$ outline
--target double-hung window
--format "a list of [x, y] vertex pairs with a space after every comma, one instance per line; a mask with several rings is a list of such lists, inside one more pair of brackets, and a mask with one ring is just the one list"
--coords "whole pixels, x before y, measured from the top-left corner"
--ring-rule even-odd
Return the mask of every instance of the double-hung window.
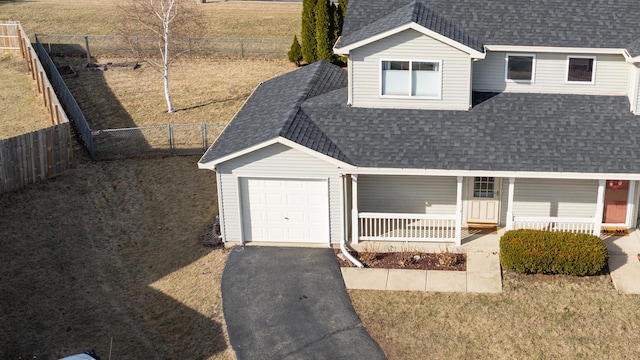
[[441, 77], [442, 73], [441, 69], [442, 61], [385, 61], [381, 62], [381, 95], [395, 97], [414, 97], [440, 99], [441, 94]]
[[507, 81], [527, 83], [533, 83], [535, 76], [535, 55], [531, 54], [507, 54], [506, 59], [505, 77]]
[[567, 83], [574, 83], [593, 84], [595, 79], [595, 57], [575, 56], [567, 56], [567, 77], [566, 79]]

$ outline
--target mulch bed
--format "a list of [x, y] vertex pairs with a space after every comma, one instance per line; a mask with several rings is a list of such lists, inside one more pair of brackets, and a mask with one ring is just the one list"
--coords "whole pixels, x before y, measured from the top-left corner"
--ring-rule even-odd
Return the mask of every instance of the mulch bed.
[[[466, 254], [445, 252], [446, 253], [399, 252], [383, 252], [375, 253], [350, 251], [350, 254], [363, 263], [366, 268], [401, 269], [432, 270], [466, 271]], [[350, 261], [344, 260], [340, 249], [333, 249], [341, 267], [356, 267]]]

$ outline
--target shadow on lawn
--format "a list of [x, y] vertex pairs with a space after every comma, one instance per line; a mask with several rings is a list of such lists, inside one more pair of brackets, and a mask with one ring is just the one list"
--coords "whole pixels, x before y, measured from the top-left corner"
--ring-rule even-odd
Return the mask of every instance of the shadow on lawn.
[[[194, 194], [204, 192], [204, 197], [213, 196], [196, 185], [190, 189], [178, 189], [170, 184], [183, 182], [185, 177], [153, 176], [168, 170], [158, 167], [164, 164], [182, 174], [194, 164], [176, 168], [179, 159], [145, 160], [153, 163], [147, 166], [132, 160], [96, 163], [45, 183], [35, 185], [24, 190], [0, 195], [0, 206], [3, 210], [0, 223], [0, 359], [55, 359], [94, 348], [104, 360], [109, 356], [110, 342], [113, 337], [112, 359], [197, 359], [208, 358], [227, 349], [223, 327], [216, 319], [221, 318], [214, 299], [198, 311], [151, 287], [157, 281], [177, 271], [188, 269], [182, 280], [172, 280], [171, 285], [183, 289], [182, 300], [197, 286], [216, 287], [203, 280], [208, 270], [200, 259], [211, 254], [211, 250], [203, 248], [198, 241], [199, 232], [204, 226], [203, 205]], [[175, 211], [185, 212], [181, 226], [175, 220]], [[193, 199], [177, 206], [185, 197]]]
[[[57, 65], [72, 65], [76, 70], [78, 77], [65, 79], [66, 83], [80, 107], [92, 130], [96, 156], [99, 159], [111, 159], [135, 157], [141, 155], [168, 155], [168, 137], [166, 128], [138, 128], [134, 120], [123, 106], [107, 82], [105, 76], [105, 71], [97, 70], [97, 67], [89, 67], [94, 70], [83, 69], [88, 63], [82, 46], [75, 44], [54, 44], [50, 46], [47, 43], [46, 48], [50, 49]], [[127, 129], [115, 131], [102, 131], [109, 129]], [[92, 64], [97, 64], [97, 60], [93, 57]], [[116, 70], [120, 71], [137, 71], [135, 70]]]

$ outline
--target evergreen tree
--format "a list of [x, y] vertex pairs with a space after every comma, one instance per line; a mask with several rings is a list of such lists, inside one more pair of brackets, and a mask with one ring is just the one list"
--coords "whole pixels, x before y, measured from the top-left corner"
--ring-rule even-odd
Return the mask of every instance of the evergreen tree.
[[341, 26], [340, 15], [340, 11], [336, 5], [332, 2], [330, 2], [329, 12], [330, 24], [330, 43], [334, 45], [339, 36]]
[[346, 17], [347, 6], [348, 4], [348, 0], [338, 0], [338, 7], [341, 13], [340, 16], [341, 20], [339, 23], [340, 30], [342, 28], [343, 22]]
[[315, 11], [317, 0], [303, 0], [302, 21], [301, 40], [302, 54], [305, 62], [312, 63], [317, 60], [316, 51], [316, 46], [317, 42], [316, 37], [316, 18]]
[[294, 35], [294, 39], [290, 49], [288, 53], [288, 57], [289, 61], [294, 63], [298, 66], [300, 66], [300, 64], [303, 59], [303, 57], [300, 43], [298, 42], [297, 35]]
[[333, 57], [331, 37], [332, 37], [331, 30], [330, 5], [330, 0], [318, 0], [315, 13], [316, 17], [315, 21], [316, 29], [316, 60], [323, 60], [331, 62]]

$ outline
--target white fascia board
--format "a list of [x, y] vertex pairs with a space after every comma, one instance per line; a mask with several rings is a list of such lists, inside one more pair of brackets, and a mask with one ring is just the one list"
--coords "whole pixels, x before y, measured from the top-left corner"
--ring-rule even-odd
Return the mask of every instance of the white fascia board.
[[284, 145], [335, 165], [340, 168], [345, 169], [350, 169], [354, 166], [341, 161], [308, 148], [283, 137], [277, 137], [255, 145], [238, 151], [208, 162], [198, 162], [198, 167], [201, 169], [206, 169], [215, 170], [217, 165], [230, 160], [244, 155], [277, 143]]
[[341, 55], [346, 55], [352, 50], [374, 42], [385, 38], [409, 29], [417, 31], [427, 36], [453, 47], [470, 55], [471, 59], [484, 59], [486, 54], [478, 51], [447, 37], [427, 28], [412, 22], [379, 34], [340, 48], [334, 48], [334, 52]]
[[343, 175], [350, 174], [373, 175], [404, 175], [427, 176], [454, 176], [477, 177], [526, 178], [553, 179], [587, 179], [608, 180], [612, 179], [621, 180], [640, 180], [640, 173], [636, 174], [630, 173], [589, 173], [567, 172], [544, 172], [522, 171], [497, 171], [475, 170], [451, 170], [429, 169], [388, 168], [360, 168], [354, 167], [351, 169], [339, 169], [339, 173]]
[[627, 62], [634, 63], [640, 63], [640, 56], [636, 56], [638, 57], [629, 57], [627, 60]]
[[585, 54], [589, 55], [594, 54], [607, 54], [622, 55], [626, 58], [629, 56], [625, 49], [615, 48], [591, 48], [569, 47], [558, 47], [536, 46], [523, 46], [501, 45], [485, 45], [485, 49], [488, 51], [501, 52], [517, 52], [540, 53], [550, 53], [573, 54]]

